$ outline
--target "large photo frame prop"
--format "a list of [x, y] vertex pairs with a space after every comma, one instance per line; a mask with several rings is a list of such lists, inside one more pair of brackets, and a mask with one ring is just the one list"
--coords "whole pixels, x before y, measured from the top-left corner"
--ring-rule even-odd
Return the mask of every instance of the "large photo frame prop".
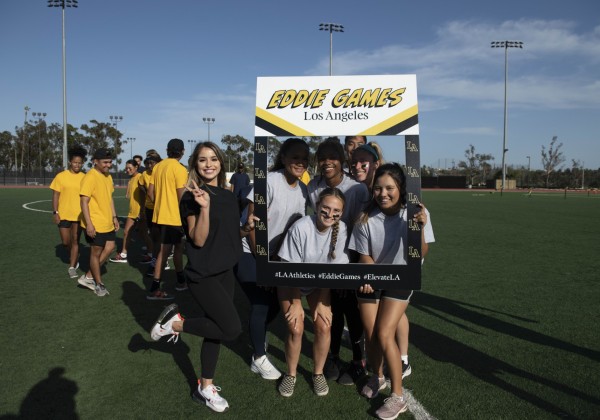
[[[254, 158], [254, 189], [255, 215], [260, 218], [256, 228], [257, 281], [259, 285], [272, 286], [311, 287], [353, 289], [367, 283], [378, 289], [408, 289], [419, 290], [421, 286], [421, 226], [411, 220], [419, 208], [421, 194], [420, 153], [416, 75], [371, 75], [365, 76], [293, 77], [257, 77]], [[398, 147], [404, 147], [406, 157], [405, 168], [406, 175], [408, 232], [407, 239], [407, 264], [337, 264], [297, 263], [269, 261], [267, 203], [268, 137], [309, 137], [348, 136], [352, 135], [377, 136], [404, 136], [404, 142], [398, 141]]]

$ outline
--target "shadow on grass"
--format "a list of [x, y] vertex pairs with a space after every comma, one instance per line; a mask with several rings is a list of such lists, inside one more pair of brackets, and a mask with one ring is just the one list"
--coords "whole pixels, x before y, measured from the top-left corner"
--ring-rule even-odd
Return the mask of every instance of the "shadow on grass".
[[65, 369], [60, 366], [49, 371], [48, 377], [37, 383], [28, 393], [21, 404], [19, 414], [17, 415], [4, 415], [0, 417], [1, 420], [18, 419], [78, 419], [79, 417], [76, 411], [75, 395], [78, 393], [78, 386], [75, 382], [64, 377]]
[[453, 339], [415, 323], [411, 323], [411, 344], [419, 348], [422, 353], [435, 360], [444, 363], [451, 363], [463, 369], [475, 377], [508, 392], [516, 397], [528, 402], [549, 413], [564, 418], [574, 418], [575, 416], [566, 412], [563, 407], [557, 406], [535, 394], [512, 384], [502, 379], [502, 374], [509, 374], [517, 376], [534, 383], [543, 385], [563, 393], [568, 394], [597, 405], [600, 404], [600, 400], [565, 385], [517, 368], [499, 359], [490, 356]]
[[[137, 333], [132, 336], [128, 345], [128, 349], [132, 352], [141, 352], [157, 351], [167, 353], [172, 355], [174, 361], [181, 371], [190, 389], [190, 396], [197, 387], [197, 378], [191, 361], [189, 357], [190, 349], [188, 345], [180, 338], [176, 345], [163, 340], [156, 342], [150, 339], [148, 341], [141, 333]], [[161, 311], [163, 306], [174, 301], [160, 302], [151, 302], [146, 299], [146, 290], [136, 283], [131, 281], [125, 281], [122, 285], [123, 292], [122, 299], [125, 304], [129, 309], [134, 318], [143, 330], [148, 331], [147, 337], [149, 338], [149, 332]]]
[[466, 330], [476, 333], [475, 331], [462, 324], [456, 322], [435, 312], [437, 311], [449, 314], [453, 317], [457, 317], [479, 326], [504, 334], [536, 344], [566, 351], [586, 357], [594, 361], [600, 361], [600, 352], [582, 347], [535, 331], [531, 329], [519, 326], [484, 314], [469, 308], [482, 310], [507, 316], [523, 321], [536, 322], [532, 320], [492, 310], [482, 307], [426, 293], [420, 292], [411, 301], [411, 306], [437, 318]]

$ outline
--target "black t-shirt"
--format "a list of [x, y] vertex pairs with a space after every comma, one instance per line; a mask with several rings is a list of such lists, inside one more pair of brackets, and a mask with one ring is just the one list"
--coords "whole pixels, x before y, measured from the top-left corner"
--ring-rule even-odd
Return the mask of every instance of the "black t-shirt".
[[187, 191], [183, 194], [180, 204], [180, 212], [186, 236], [186, 252], [188, 260], [185, 270], [193, 277], [205, 277], [217, 274], [232, 268], [238, 261], [242, 252], [242, 247], [240, 235], [240, 215], [237, 200], [231, 192], [222, 188], [205, 186], [201, 188], [210, 194], [209, 221], [210, 225], [207, 239], [203, 247], [198, 247], [187, 237], [189, 230], [187, 215], [199, 215], [201, 210], [199, 204], [195, 201], [191, 192]]

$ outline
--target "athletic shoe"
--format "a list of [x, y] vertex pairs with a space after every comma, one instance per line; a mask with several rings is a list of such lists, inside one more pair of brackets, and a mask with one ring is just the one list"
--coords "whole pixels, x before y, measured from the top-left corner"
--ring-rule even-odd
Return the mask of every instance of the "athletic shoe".
[[140, 264], [150, 264], [153, 260], [153, 258], [151, 256], [147, 255], [143, 255], [140, 261]]
[[175, 332], [172, 328], [173, 321], [181, 321], [183, 319], [178, 312], [178, 304], [171, 304], [162, 311], [154, 325], [151, 331], [151, 336], [152, 340], [157, 341], [162, 337], [167, 336], [171, 336], [168, 341], [173, 341], [175, 344], [178, 340], [179, 332]]
[[175, 298], [174, 297], [159, 289], [155, 290], [157, 291], [152, 292], [148, 295], [146, 296], [147, 300], [172, 300]]
[[102, 283], [98, 283], [100, 284], [96, 284], [95, 288], [95, 292], [98, 297], [102, 297], [109, 294], [109, 293], [104, 284]]
[[229, 408], [228, 402], [217, 393], [222, 389], [212, 384], [201, 390], [197, 389], [193, 395], [193, 400], [201, 404], [204, 403], [210, 408], [214, 411], [219, 412], [223, 412]]
[[328, 394], [329, 390], [329, 388], [326, 380], [324, 375], [322, 374], [317, 374], [312, 376], [313, 382], [313, 387], [314, 391], [317, 396], [324, 396]]
[[115, 263], [127, 263], [127, 254], [119, 253], [118, 253], [113, 257], [109, 258], [109, 261]]
[[93, 278], [87, 278], [86, 274], [83, 274], [78, 280], [79, 285], [83, 286], [95, 292], [95, 288], [96, 284]]
[[70, 278], [78, 278], [79, 276], [77, 272], [77, 271], [76, 267], [69, 267], [68, 269], [68, 273]]
[[381, 391], [385, 389], [387, 385], [386, 384], [385, 378], [380, 378], [376, 375], [372, 375], [367, 382], [363, 387], [361, 391], [361, 395], [369, 399], [375, 398], [379, 393]]
[[282, 374], [269, 360], [266, 355], [264, 355], [257, 359], [252, 356], [251, 367], [252, 372], [260, 374], [263, 379], [271, 380], [275, 380], [280, 378]]
[[185, 282], [177, 282], [175, 288], [176, 291], [184, 291], [188, 290], [188, 287], [187, 282], [183, 281]]
[[376, 410], [376, 414], [380, 419], [385, 420], [393, 420], [397, 418], [399, 414], [404, 412], [409, 408], [403, 396], [399, 396], [392, 392], [391, 396], [385, 399], [383, 406]]
[[347, 370], [339, 377], [337, 382], [342, 385], [353, 385], [363, 377], [367, 374], [364, 368], [362, 361], [358, 363], [354, 361], [352, 361], [349, 366]]
[[403, 379], [411, 374], [411, 367], [409, 363], [404, 363], [403, 361], [402, 366], [402, 377]]
[[339, 366], [340, 362], [338, 357], [328, 356], [324, 368], [324, 374], [327, 380], [331, 380], [336, 381], [340, 375], [340, 371]]
[[173, 252], [172, 250], [168, 257], [168, 259], [173, 259], [174, 254], [174, 250]]
[[284, 397], [291, 397], [293, 394], [296, 381], [296, 377], [286, 374], [282, 376], [284, 377], [283, 378], [279, 384], [278, 389], [279, 393]]

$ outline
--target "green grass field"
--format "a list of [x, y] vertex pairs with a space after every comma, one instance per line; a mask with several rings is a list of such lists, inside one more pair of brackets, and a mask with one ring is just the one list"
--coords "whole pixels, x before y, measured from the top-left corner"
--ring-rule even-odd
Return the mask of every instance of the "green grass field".
[[[548, 194], [529, 197], [521, 193], [423, 192], [423, 200], [431, 212], [436, 239], [423, 269], [423, 290], [414, 296], [408, 311], [411, 322], [410, 361], [414, 371], [403, 384], [432, 416], [439, 419], [493, 419], [600, 418], [600, 309], [600, 196]], [[57, 231], [48, 213], [23, 209], [24, 202], [34, 209], [50, 210], [48, 189], [0, 189], [1, 238], [0, 283], [1, 308], [0, 418], [162, 419], [167, 418], [287, 418], [370, 419], [387, 394], [370, 403], [358, 395], [356, 388], [331, 383], [328, 397], [315, 397], [310, 386], [310, 346], [305, 346], [295, 395], [287, 400], [279, 395], [274, 384], [251, 373], [248, 366], [251, 350], [247, 333], [222, 348], [216, 380], [232, 409], [220, 416], [190, 400], [199, 370], [199, 338], [184, 335], [176, 345], [151, 342], [148, 331], [164, 304], [145, 300], [145, 267], [132, 264], [109, 264], [104, 278], [111, 295], [101, 299], [68, 278]], [[275, 321], [269, 339], [271, 359], [280, 369], [284, 369], [283, 322]], [[198, 310], [185, 293], [176, 300], [188, 317]], [[240, 290], [235, 299], [244, 320], [249, 306]], [[115, 198], [119, 215], [126, 214], [126, 200]], [[165, 289], [173, 290], [174, 273], [167, 272]], [[131, 256], [141, 246], [138, 240], [130, 251]], [[342, 354], [347, 361], [350, 353], [346, 346]], [[115, 197], [124, 196], [124, 190], [116, 190]], [[399, 418], [411, 418], [416, 415], [408, 413]], [[82, 266], [88, 256], [85, 248]]]

